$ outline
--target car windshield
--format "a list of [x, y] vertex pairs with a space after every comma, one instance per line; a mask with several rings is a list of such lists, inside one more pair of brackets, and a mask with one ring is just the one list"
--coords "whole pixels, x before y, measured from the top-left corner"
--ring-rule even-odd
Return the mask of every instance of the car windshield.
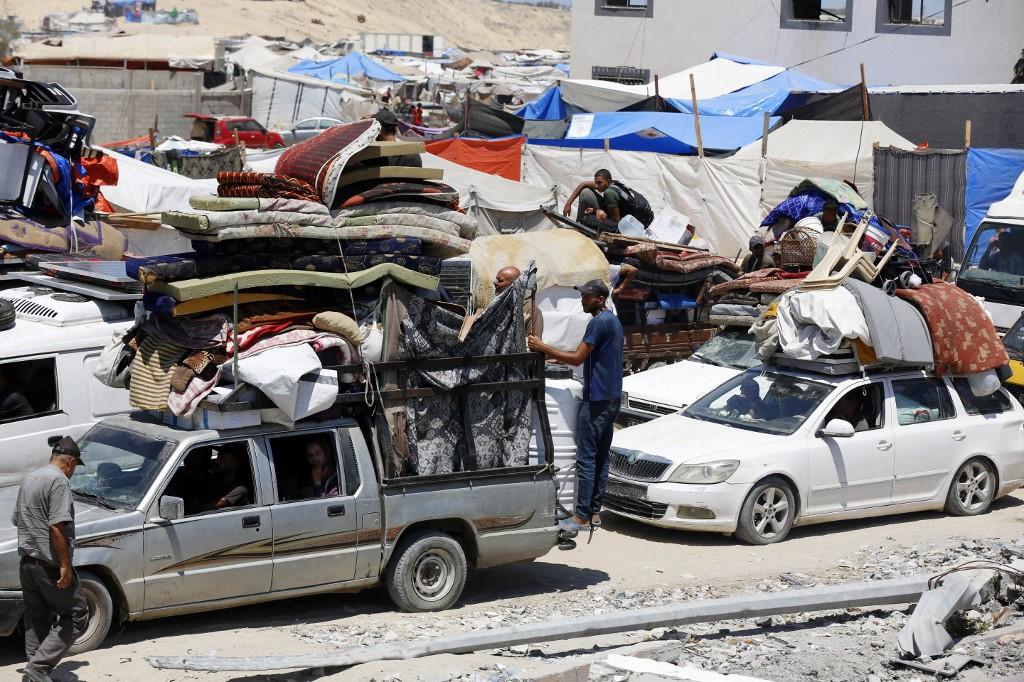
[[1003, 340], [1005, 345], [1009, 351], [1019, 356], [1024, 355], [1024, 316], [1022, 316], [1005, 335]]
[[174, 447], [175, 443], [121, 428], [100, 424], [93, 427], [79, 442], [84, 464], [77, 467], [70, 481], [72, 490], [81, 495], [94, 498], [100, 504], [111, 507], [134, 508], [140, 503]]
[[754, 337], [745, 330], [732, 328], [720, 332], [702, 346], [693, 355], [694, 359], [711, 364], [739, 369], [746, 369], [762, 363], [757, 357]]
[[800, 427], [833, 390], [833, 386], [793, 376], [753, 370], [737, 376], [696, 401], [681, 413], [685, 416], [702, 421], [707, 421], [765, 433], [780, 435], [790, 435]]
[[985, 222], [976, 232], [963, 262], [959, 276], [962, 280], [998, 286], [1020, 287], [1024, 282], [1024, 226], [1017, 226]]

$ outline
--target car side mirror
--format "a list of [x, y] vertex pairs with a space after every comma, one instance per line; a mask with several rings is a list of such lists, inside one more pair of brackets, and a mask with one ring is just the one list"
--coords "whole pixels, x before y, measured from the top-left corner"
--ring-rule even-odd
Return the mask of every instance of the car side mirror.
[[819, 430], [818, 436], [822, 437], [837, 438], [848, 438], [855, 435], [855, 427], [849, 422], [842, 419], [831, 419], [823, 429]]
[[159, 504], [159, 517], [165, 520], [170, 521], [180, 519], [184, 517], [184, 502], [183, 498], [167, 495], [160, 497]]

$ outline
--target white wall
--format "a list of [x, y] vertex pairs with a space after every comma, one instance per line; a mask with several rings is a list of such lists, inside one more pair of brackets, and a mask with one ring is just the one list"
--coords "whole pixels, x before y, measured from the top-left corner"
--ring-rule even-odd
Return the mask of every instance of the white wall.
[[952, 9], [950, 36], [876, 33], [876, 0], [853, 0], [852, 31], [781, 29], [777, 8], [789, 0], [654, 0], [653, 18], [595, 16], [595, 0], [575, 0], [573, 9], [571, 70], [574, 78], [590, 78], [592, 66], [629, 66], [649, 69], [662, 77], [707, 60], [716, 51], [740, 55], [799, 70], [832, 83], [851, 84], [860, 80], [859, 64], [864, 62], [869, 85], [996, 83], [1010, 83], [1014, 65], [1024, 47], [1024, 0], [970, 0]]

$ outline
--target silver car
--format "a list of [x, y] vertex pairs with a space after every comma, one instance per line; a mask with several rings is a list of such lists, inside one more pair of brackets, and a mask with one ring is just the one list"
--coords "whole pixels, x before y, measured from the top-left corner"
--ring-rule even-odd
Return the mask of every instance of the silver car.
[[289, 129], [278, 131], [282, 137], [286, 145], [290, 146], [315, 136], [327, 129], [333, 126], [342, 124], [342, 121], [331, 117], [312, 117], [297, 122]]

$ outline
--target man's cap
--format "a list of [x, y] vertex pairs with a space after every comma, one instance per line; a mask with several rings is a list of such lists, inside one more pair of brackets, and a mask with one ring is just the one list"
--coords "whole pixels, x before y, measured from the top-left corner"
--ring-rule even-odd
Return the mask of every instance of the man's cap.
[[374, 119], [378, 121], [383, 126], [388, 126], [390, 127], [397, 126], [399, 122], [395, 113], [389, 109], [381, 109], [374, 115]]
[[54, 436], [47, 439], [48, 443], [51, 447], [54, 454], [63, 454], [73, 456], [81, 463], [83, 463], [80, 450], [75, 441], [70, 436]]
[[574, 288], [579, 291], [584, 295], [602, 296], [607, 298], [609, 294], [609, 290], [606, 284], [597, 278]]
[[749, 248], [751, 249], [756, 246], [764, 246], [764, 240], [761, 236], [755, 235], [749, 238]]

